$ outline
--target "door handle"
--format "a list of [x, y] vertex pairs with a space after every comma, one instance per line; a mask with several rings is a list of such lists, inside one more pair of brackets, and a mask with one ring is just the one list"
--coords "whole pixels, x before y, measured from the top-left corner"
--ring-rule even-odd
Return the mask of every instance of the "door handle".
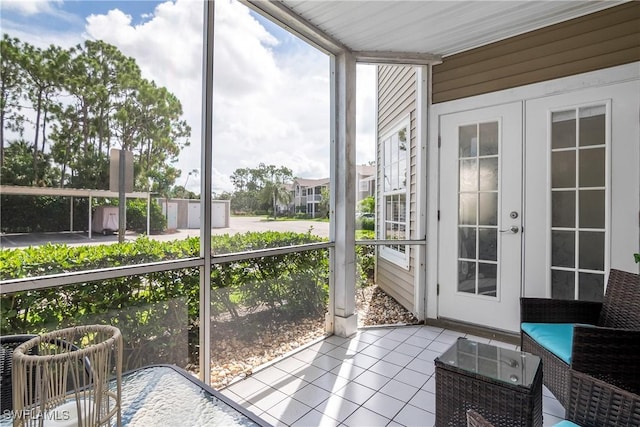
[[508, 232], [515, 234], [517, 234], [519, 231], [519, 227], [514, 225], [507, 229], [499, 230], [501, 233]]

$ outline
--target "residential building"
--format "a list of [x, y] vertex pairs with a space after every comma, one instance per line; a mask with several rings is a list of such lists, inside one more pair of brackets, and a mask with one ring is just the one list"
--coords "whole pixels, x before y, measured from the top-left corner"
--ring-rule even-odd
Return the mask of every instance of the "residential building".
[[330, 178], [313, 179], [295, 178], [293, 184], [293, 208], [295, 213], [304, 213], [315, 219], [317, 217], [321, 214], [319, 207], [322, 200], [322, 193], [323, 189], [329, 190]]

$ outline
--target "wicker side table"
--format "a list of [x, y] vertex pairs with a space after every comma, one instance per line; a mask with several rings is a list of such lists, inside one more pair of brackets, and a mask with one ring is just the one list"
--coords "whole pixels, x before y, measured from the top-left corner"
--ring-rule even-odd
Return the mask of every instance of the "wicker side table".
[[475, 410], [495, 426], [542, 426], [542, 371], [540, 358], [531, 354], [501, 348], [464, 339], [460, 339], [435, 360], [436, 388], [436, 426], [459, 426], [466, 425], [467, 410], [471, 409]]

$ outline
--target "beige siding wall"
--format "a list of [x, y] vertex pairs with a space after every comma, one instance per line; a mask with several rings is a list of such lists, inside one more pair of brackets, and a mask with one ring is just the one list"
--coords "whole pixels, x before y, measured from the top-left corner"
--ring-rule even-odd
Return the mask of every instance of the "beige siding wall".
[[[416, 120], [415, 113], [416, 91], [415, 69], [411, 67], [389, 66], [378, 66], [378, 135], [383, 136], [402, 120], [409, 116], [410, 120], [411, 134], [409, 158], [410, 212], [410, 229], [413, 234], [415, 227], [416, 206], [415, 195], [417, 178], [416, 161]], [[387, 293], [394, 298], [407, 309], [415, 313], [414, 300], [414, 276], [415, 262], [413, 248], [409, 247], [410, 255], [409, 269], [404, 268], [379, 256], [377, 264], [376, 283]], [[384, 180], [378, 177], [377, 200], [382, 201], [382, 185]], [[383, 165], [381, 148], [378, 144], [377, 151], [377, 165]], [[380, 220], [383, 216], [382, 207], [379, 203], [376, 218]], [[378, 229], [382, 229], [383, 223], [377, 222]]]
[[433, 67], [433, 102], [438, 103], [525, 85], [629, 63], [640, 60], [640, 2], [631, 2], [538, 30], [445, 58], [443, 63]]

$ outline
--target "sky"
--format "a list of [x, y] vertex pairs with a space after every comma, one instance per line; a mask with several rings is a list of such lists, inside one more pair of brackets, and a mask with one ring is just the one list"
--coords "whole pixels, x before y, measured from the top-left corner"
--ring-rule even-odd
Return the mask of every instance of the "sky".
[[[256, 167], [259, 162], [289, 167], [297, 177], [322, 178], [329, 176], [329, 57], [233, 0], [217, 0], [215, 16], [213, 192], [232, 191], [230, 176], [237, 167]], [[180, 99], [186, 120], [191, 127], [191, 145], [183, 150], [176, 166], [184, 172], [175, 184], [186, 185], [192, 191], [199, 192], [199, 179], [187, 178], [189, 170], [194, 178], [200, 169], [202, 61], [202, 26], [203, 6], [201, 0], [142, 1], [54, 0], [3, 0], [0, 4], [0, 26], [3, 32], [40, 47], [53, 44], [67, 48], [87, 40], [102, 40], [119, 48], [125, 55], [135, 58], [145, 78], [165, 87]], [[357, 162], [361, 164], [374, 160], [375, 67], [358, 65], [356, 142]]]

